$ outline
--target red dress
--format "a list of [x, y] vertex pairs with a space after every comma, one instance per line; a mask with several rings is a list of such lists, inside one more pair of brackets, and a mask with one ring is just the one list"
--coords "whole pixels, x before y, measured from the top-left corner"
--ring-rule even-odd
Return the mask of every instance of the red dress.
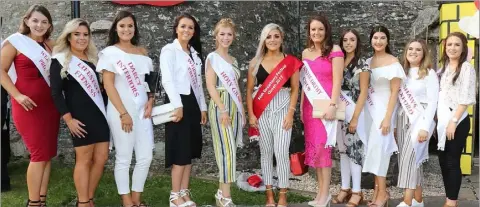
[[47, 161], [56, 156], [60, 117], [59, 113], [56, 109], [51, 94], [50, 88], [33, 62], [23, 54], [20, 54], [14, 58], [15, 69], [17, 74], [17, 80], [15, 85], [19, 92], [27, 96], [35, 102], [37, 106], [33, 110], [27, 111], [12, 98], [12, 113], [13, 121], [17, 130], [21, 136], [30, 154], [30, 161], [33, 162]]

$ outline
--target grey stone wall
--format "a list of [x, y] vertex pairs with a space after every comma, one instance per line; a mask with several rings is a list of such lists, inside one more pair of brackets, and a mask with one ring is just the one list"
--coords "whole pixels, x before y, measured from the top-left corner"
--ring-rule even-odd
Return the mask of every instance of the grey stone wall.
[[[107, 1], [81, 1], [81, 17], [91, 22], [94, 33], [93, 37], [98, 48], [102, 49], [106, 43], [107, 31], [113, 18], [118, 10], [128, 9], [136, 15], [141, 37], [141, 42], [149, 51], [149, 55], [154, 61], [156, 70], [158, 70], [159, 49], [172, 40], [173, 19], [182, 12], [188, 12], [197, 18], [201, 26], [204, 55], [214, 50], [214, 41], [212, 36], [214, 24], [222, 17], [231, 17], [237, 25], [238, 35], [231, 48], [231, 52], [238, 60], [240, 66], [243, 70], [241, 87], [244, 88], [248, 61], [254, 56], [258, 42], [258, 37], [263, 26], [271, 22], [277, 23], [284, 27], [286, 33], [285, 44], [288, 53], [299, 56], [305, 45], [306, 32], [305, 27], [309, 16], [319, 13], [323, 13], [327, 15], [333, 27], [334, 40], [337, 44], [342, 29], [355, 28], [360, 32], [366, 56], [371, 56], [371, 50], [368, 41], [370, 29], [374, 24], [381, 24], [387, 26], [391, 32], [391, 46], [396, 56], [400, 55], [407, 40], [414, 36], [425, 36], [426, 28], [435, 29], [438, 12], [436, 3], [432, 1], [412, 1], [384, 2], [374, 1], [370, 2], [350, 1], [313, 1], [287, 2], [247, 1], [232, 2], [204, 1], [186, 2], [174, 7], [155, 7], [143, 5], [127, 6], [117, 5]], [[3, 38], [17, 30], [21, 16], [34, 1], [7, 1], [2, 3], [2, 8], [1, 14], [4, 20]], [[64, 25], [70, 18], [70, 2], [49, 1], [41, 3], [50, 10], [53, 17], [55, 30], [53, 34], [54, 38], [58, 36]], [[204, 147], [202, 159], [198, 161], [200, 167], [194, 169], [198, 172], [208, 173], [216, 171], [216, 167], [210, 133], [210, 129], [208, 125], [204, 129]], [[257, 144], [251, 143], [242, 149], [238, 150], [238, 170], [246, 170], [260, 167], [259, 161], [260, 155]], [[74, 155], [67, 129], [63, 123], [59, 137], [59, 158], [70, 164], [74, 162]], [[164, 170], [163, 151], [164, 147], [163, 126], [155, 126], [155, 141], [156, 145], [153, 166], [160, 171]], [[293, 137], [292, 151], [303, 150], [302, 128], [297, 114]], [[12, 146], [15, 156], [27, 156], [21, 141], [12, 123]], [[437, 44], [437, 37], [429, 35], [429, 39], [432, 46]]]

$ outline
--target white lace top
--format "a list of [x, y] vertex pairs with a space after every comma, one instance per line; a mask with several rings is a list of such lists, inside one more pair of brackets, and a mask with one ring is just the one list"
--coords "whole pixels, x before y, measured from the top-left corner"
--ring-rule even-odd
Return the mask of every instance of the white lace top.
[[445, 91], [445, 102], [452, 110], [456, 110], [456, 109], [459, 104], [466, 105], [471, 105], [476, 103], [475, 93], [476, 91], [476, 74], [475, 70], [471, 64], [467, 62], [464, 62], [461, 67], [461, 71], [455, 83], [456, 84], [452, 84], [452, 80], [455, 75], [455, 73], [451, 71], [448, 65], [447, 66], [445, 72], [442, 74], [440, 82], [440, 91]]

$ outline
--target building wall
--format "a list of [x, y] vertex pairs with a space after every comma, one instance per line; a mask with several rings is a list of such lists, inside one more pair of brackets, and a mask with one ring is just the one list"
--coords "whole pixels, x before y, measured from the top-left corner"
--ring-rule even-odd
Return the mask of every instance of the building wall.
[[[435, 23], [438, 19], [438, 11], [436, 3], [432, 1], [408, 1], [384, 2], [374, 1], [370, 2], [350, 1], [298, 1], [294, 2], [242, 1], [235, 2], [221, 1], [203, 1], [187, 2], [171, 7], [155, 7], [143, 5], [129, 6], [117, 5], [107, 1], [81, 1], [81, 17], [91, 22], [94, 33], [93, 37], [99, 49], [103, 48], [106, 42], [107, 32], [113, 18], [118, 10], [126, 9], [132, 11], [136, 15], [141, 36], [141, 43], [149, 50], [149, 55], [154, 61], [156, 70], [158, 70], [159, 50], [166, 44], [172, 41], [172, 30], [174, 18], [183, 12], [188, 12], [197, 18], [201, 26], [204, 56], [214, 50], [214, 41], [212, 36], [214, 24], [222, 17], [229, 17], [233, 19], [237, 26], [238, 35], [231, 48], [231, 54], [236, 57], [243, 72], [240, 87], [245, 88], [247, 63], [254, 56], [258, 42], [258, 37], [263, 26], [270, 22], [279, 23], [286, 31], [285, 45], [287, 52], [299, 56], [305, 45], [306, 33], [305, 29], [309, 16], [319, 13], [326, 14], [333, 28], [334, 41], [337, 45], [342, 28], [355, 28], [360, 32], [365, 56], [370, 56], [372, 52], [368, 42], [370, 28], [378, 23], [387, 26], [391, 32], [391, 48], [395, 56], [400, 56], [406, 41], [413, 36], [428, 38], [435, 50], [436, 44], [436, 37], [425, 31], [436, 27]], [[15, 32], [18, 28], [21, 17], [28, 8], [35, 1], [8, 1], [1, 4], [5, 8], [10, 8], [1, 12], [4, 19], [3, 37]], [[43, 3], [51, 12], [54, 20], [54, 29], [53, 38], [57, 37], [64, 25], [70, 18], [70, 1], [50, 1]], [[238, 169], [243, 170], [255, 168], [260, 168], [258, 144], [252, 143], [242, 149], [238, 150]], [[200, 161], [202, 168], [197, 170], [204, 172], [215, 172], [216, 170], [209, 126], [204, 128], [204, 146], [203, 155]], [[74, 157], [68, 130], [63, 123], [59, 137], [59, 154], [61, 159], [68, 163], [72, 163]], [[156, 146], [153, 165], [159, 169], [163, 170], [163, 152], [164, 146], [163, 126], [155, 126], [155, 140]], [[291, 151], [303, 150], [303, 140], [301, 124], [297, 112]], [[25, 150], [18, 135], [12, 126], [12, 146], [16, 156], [25, 156]], [[163, 101], [163, 96], [158, 98]]]

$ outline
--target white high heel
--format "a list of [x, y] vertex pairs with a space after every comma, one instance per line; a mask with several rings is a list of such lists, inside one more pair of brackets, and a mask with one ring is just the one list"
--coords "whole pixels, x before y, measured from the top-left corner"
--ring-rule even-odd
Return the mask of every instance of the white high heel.
[[231, 198], [227, 198], [223, 197], [223, 194], [221, 190], [219, 189], [218, 189], [216, 194], [215, 195], [216, 203], [217, 207], [234, 207], [236, 206], [233, 202]]
[[185, 203], [178, 205], [174, 204], [173, 201], [178, 199], [181, 198], [180, 193], [181, 192], [172, 192], [170, 193], [169, 202], [170, 202], [169, 205], [171, 207], [188, 207], [188, 205], [186, 201]]
[[329, 193], [327, 197], [327, 199], [324, 204], [321, 204], [317, 202], [314, 206], [315, 207], [330, 207], [332, 197], [330, 193]]
[[413, 199], [412, 200], [412, 205], [410, 206], [415, 207], [424, 207], [424, 203], [422, 199], [422, 202], [417, 202], [415, 198]]
[[[189, 189], [181, 189], [179, 193], [180, 193], [180, 197], [182, 197], [189, 196], [190, 198], [191, 199], [192, 199], [193, 196], [192, 195]], [[196, 207], [196, 203], [191, 200], [188, 200], [190, 201], [186, 201], [187, 206], [186, 204], [186, 206], [191, 207]]]

